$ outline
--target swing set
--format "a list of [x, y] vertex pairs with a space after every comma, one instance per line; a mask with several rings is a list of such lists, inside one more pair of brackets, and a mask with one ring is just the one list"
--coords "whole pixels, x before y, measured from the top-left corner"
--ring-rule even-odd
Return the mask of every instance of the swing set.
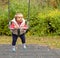
[[[30, 16], [30, 0], [28, 0], [28, 21], [27, 19], [26, 23], [28, 26], [29, 28], [29, 24]], [[10, 0], [8, 0], [8, 21], [10, 25]], [[19, 31], [18, 36], [20, 33], [20, 29], [18, 29], [18, 33]], [[27, 29], [26, 33], [28, 31]]]
[[[30, 14], [30, 0], [28, 0], [28, 17], [27, 22], [29, 26]], [[10, 0], [8, 0], [8, 22], [10, 22]]]

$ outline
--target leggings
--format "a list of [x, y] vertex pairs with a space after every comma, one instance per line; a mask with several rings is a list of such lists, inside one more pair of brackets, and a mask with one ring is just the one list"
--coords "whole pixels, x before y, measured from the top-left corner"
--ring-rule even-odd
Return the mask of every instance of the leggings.
[[[17, 42], [18, 35], [12, 34], [12, 46], [15, 46], [16, 44], [16, 40]], [[25, 42], [25, 34], [19, 35], [19, 36], [21, 39], [23, 45]]]

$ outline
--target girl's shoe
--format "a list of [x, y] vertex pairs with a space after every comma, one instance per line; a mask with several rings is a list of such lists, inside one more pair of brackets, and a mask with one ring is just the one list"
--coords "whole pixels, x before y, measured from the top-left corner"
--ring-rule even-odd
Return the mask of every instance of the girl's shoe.
[[13, 52], [17, 51], [16, 50], [15, 46], [13, 46], [12, 49]]
[[23, 44], [23, 48], [26, 49], [27, 48], [25, 44]]

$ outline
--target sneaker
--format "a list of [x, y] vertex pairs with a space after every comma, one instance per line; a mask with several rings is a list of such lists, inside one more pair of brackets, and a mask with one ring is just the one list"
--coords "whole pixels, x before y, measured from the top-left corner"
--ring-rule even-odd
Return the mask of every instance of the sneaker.
[[16, 50], [15, 46], [13, 46], [12, 51], [15, 52]]
[[23, 44], [23, 48], [26, 49], [27, 48], [25, 44]]

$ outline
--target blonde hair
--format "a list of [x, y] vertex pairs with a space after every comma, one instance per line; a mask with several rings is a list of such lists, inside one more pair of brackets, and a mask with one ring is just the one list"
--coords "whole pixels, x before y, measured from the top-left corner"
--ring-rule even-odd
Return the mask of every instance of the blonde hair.
[[17, 18], [18, 17], [22, 17], [23, 19], [23, 14], [21, 13], [16, 13], [15, 18], [16, 20]]

